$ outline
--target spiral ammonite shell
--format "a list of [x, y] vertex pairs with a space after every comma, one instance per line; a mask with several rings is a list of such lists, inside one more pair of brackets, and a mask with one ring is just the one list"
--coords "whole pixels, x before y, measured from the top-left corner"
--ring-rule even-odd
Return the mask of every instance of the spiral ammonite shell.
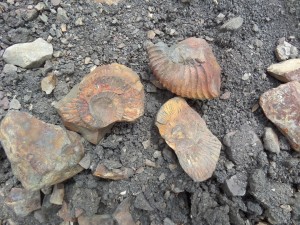
[[161, 135], [169, 146], [174, 150], [183, 169], [194, 181], [203, 181], [211, 177], [216, 167], [220, 153], [221, 145], [220, 141], [213, 135], [207, 127], [204, 120], [200, 116], [200, 115], [189, 106], [183, 98], [175, 97], [166, 102], [160, 109], [156, 118], [156, 125], [158, 128]]
[[181, 96], [196, 99], [211, 99], [219, 96], [220, 92], [221, 79], [220, 75], [221, 73], [221, 69], [208, 43], [203, 39], [191, 37], [184, 40], [175, 45], [169, 47], [165, 44], [161, 42], [154, 44], [148, 41], [147, 48], [150, 61], [150, 66], [154, 74], [164, 87], [174, 93]]
[[72, 89], [68, 95], [58, 102], [55, 106], [63, 120], [65, 126], [70, 129], [80, 133], [89, 141], [96, 144], [101, 140], [104, 135], [111, 127], [116, 122], [130, 122], [135, 120], [144, 114], [144, 88], [140, 81], [139, 77], [134, 71], [127, 67], [119, 64], [113, 64], [101, 66], [97, 68], [92, 72], [84, 77], [82, 81]]

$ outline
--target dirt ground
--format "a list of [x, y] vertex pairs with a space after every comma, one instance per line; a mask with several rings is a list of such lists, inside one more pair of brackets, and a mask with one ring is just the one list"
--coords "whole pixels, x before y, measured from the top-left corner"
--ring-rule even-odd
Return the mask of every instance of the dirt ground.
[[[192, 0], [188, 3], [183, 3], [179, 0], [125, 0], [116, 5], [111, 6], [94, 3], [90, 0], [62, 0], [59, 6], [52, 6], [50, 0], [43, 0], [47, 7], [41, 11], [36, 19], [27, 22], [15, 12], [19, 9], [26, 9], [37, 4], [39, 0], [13, 1], [0, 0], [0, 5], [4, 9], [0, 13], [0, 55], [12, 44], [32, 41], [40, 37], [46, 40], [51, 34], [54, 51], [60, 51], [60, 56], [50, 59], [43, 68], [35, 69], [19, 69], [16, 73], [10, 75], [0, 74], [0, 88], [11, 100], [15, 95], [21, 104], [21, 111], [26, 111], [46, 122], [61, 125], [61, 119], [51, 104], [60, 99], [89, 72], [92, 66], [116, 62], [130, 67], [139, 74], [146, 91], [145, 115], [136, 122], [131, 124], [124, 123], [115, 125], [109, 135], [97, 146], [85, 142], [86, 151], [92, 156], [92, 169], [100, 162], [117, 167], [128, 167], [138, 171], [127, 180], [115, 181], [104, 180], [93, 176], [91, 170], [86, 170], [65, 182], [66, 190], [65, 199], [74, 207], [80, 206], [88, 215], [112, 213], [122, 200], [128, 197], [132, 198], [131, 214], [137, 223], [145, 225], [175, 224], [214, 225], [227, 225], [256, 224], [262, 221], [278, 224], [300, 224], [300, 200], [295, 193], [300, 190], [299, 164], [299, 155], [292, 151], [283, 136], [275, 129], [281, 139], [281, 152], [277, 155], [258, 148], [256, 156], [251, 155], [253, 149], [244, 145], [252, 142], [249, 132], [254, 132], [262, 139], [264, 127], [274, 127], [266, 118], [260, 108], [252, 113], [252, 108], [258, 101], [260, 95], [269, 89], [277, 86], [281, 83], [265, 73], [268, 66], [276, 61], [274, 50], [279, 38], [285, 37], [288, 42], [300, 49], [300, 0]], [[204, 182], [196, 183], [182, 170], [175, 155], [160, 136], [154, 124], [155, 117], [161, 105], [174, 96], [171, 92], [156, 88], [151, 82], [151, 75], [144, 43], [147, 39], [147, 31], [156, 29], [160, 31], [152, 42], [162, 41], [170, 45], [189, 37], [203, 37], [210, 43], [222, 69], [222, 93], [227, 91], [232, 92], [228, 100], [216, 99], [208, 101], [188, 100], [189, 104], [204, 118], [210, 130], [222, 141], [227, 133], [238, 130], [240, 135], [234, 139], [237, 154], [246, 159], [242, 165], [237, 164], [233, 156], [229, 157], [227, 147], [223, 146], [217, 168], [212, 178]], [[0, 196], [0, 221], [11, 218], [17, 224], [58, 224], [63, 221], [56, 215], [60, 207], [47, 204], [48, 195], [43, 195], [44, 203], [41, 211], [47, 221], [40, 223], [37, 215], [31, 214], [24, 218], [17, 218], [12, 211], [3, 204], [3, 197]], [[0, 189], [4, 193], [8, 193], [12, 187], [19, 187], [20, 183], [13, 175], [4, 151], [0, 145]], [[232, 197], [224, 188], [224, 181], [236, 174], [242, 174], [241, 180], [246, 180], [247, 186], [245, 195]], [[58, 76], [59, 84], [51, 95], [46, 95], [40, 88], [41, 79], [51, 70]], [[220, 31], [221, 25], [228, 20], [239, 15], [244, 19], [243, 25], [236, 31]], [[65, 9], [68, 17], [66, 32], [60, 32], [61, 22], [56, 19], [56, 12], [58, 7]], [[269, 193], [273, 186], [282, 191], [275, 196]], [[283, 204], [287, 197], [286, 188], [292, 189], [294, 194]], [[155, 163], [156, 167], [145, 166], [146, 159]], [[83, 18], [83, 25], [74, 24], [78, 18]], [[216, 18], [221, 12], [225, 17], [221, 22]], [[6, 63], [0, 58], [0, 72]], [[91, 63], [84, 64], [85, 57], [91, 57]], [[8, 112], [0, 109], [0, 119]], [[250, 73], [249, 79], [241, 79], [245, 73]], [[149, 140], [146, 150], [142, 143]], [[284, 206], [290, 206], [289, 210], [285, 210]]]

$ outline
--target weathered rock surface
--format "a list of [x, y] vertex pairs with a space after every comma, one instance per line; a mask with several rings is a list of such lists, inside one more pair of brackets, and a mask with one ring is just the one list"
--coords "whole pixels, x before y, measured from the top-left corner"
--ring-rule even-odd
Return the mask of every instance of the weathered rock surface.
[[62, 219], [65, 221], [74, 222], [78, 221], [77, 220], [76, 216], [75, 215], [74, 210], [73, 213], [69, 204], [66, 204], [68, 203], [64, 201], [62, 205], [62, 208], [58, 211], [57, 215]]
[[29, 190], [36, 190], [59, 183], [73, 176], [83, 170], [83, 168], [77, 164], [84, 155], [84, 149], [79, 135], [74, 132], [68, 131], [58, 126], [52, 125], [39, 120], [28, 113], [16, 111], [9, 111], [1, 123], [0, 128], [0, 139], [3, 147], [11, 164], [14, 175], [19, 179], [24, 187]]
[[101, 178], [115, 180], [119, 180], [126, 179], [133, 175], [133, 170], [129, 168], [115, 169], [111, 169], [107, 168], [104, 164], [99, 163], [93, 175]]
[[221, 26], [221, 30], [225, 30], [232, 31], [239, 29], [242, 25], [244, 21], [242, 17], [239, 16], [237, 17], [232, 18], [226, 22]]
[[109, 214], [105, 215], [101, 215], [87, 216], [80, 216], [78, 219], [78, 221], [79, 225], [115, 225], [114, 220], [111, 215], [107, 215]]
[[264, 148], [268, 151], [279, 154], [278, 153], [280, 152], [280, 147], [279, 140], [277, 135], [272, 128], [265, 128], [265, 131], [263, 139], [264, 143]]
[[249, 180], [250, 194], [254, 196], [258, 202], [260, 202], [266, 210], [266, 215], [268, 219], [271, 224], [289, 224], [290, 219], [291, 215], [290, 216], [290, 211], [281, 206], [287, 205], [291, 202], [291, 198], [293, 194], [292, 188], [287, 184], [275, 182], [271, 181], [266, 178], [266, 174], [261, 170], [255, 170], [251, 176]]
[[6, 206], [7, 205], [14, 210], [15, 213], [19, 216], [26, 216], [32, 212], [40, 208], [41, 208], [41, 200], [40, 191], [30, 191], [20, 188], [12, 188], [12, 189], [5, 201]]
[[52, 92], [57, 84], [57, 79], [55, 75], [51, 73], [52, 74], [50, 74], [46, 77], [42, 79], [41, 83], [41, 87], [43, 91], [47, 94], [53, 93]]
[[278, 128], [288, 139], [293, 149], [300, 152], [300, 98], [300, 83], [296, 81], [285, 83], [276, 88], [270, 90], [264, 93], [260, 98], [260, 104], [267, 118], [273, 122]]
[[114, 3], [114, 5], [118, 4], [121, 0], [94, 0], [95, 2], [104, 3], [109, 5], [113, 5]]
[[246, 192], [247, 182], [247, 177], [245, 174], [239, 173], [231, 177], [225, 181], [225, 186], [224, 186], [226, 193], [232, 196], [244, 196]]
[[62, 205], [64, 197], [65, 192], [64, 188], [64, 184], [60, 183], [62, 184], [57, 184], [55, 185], [52, 193], [50, 198], [50, 202], [53, 204], [60, 205]]
[[299, 81], [300, 83], [300, 59], [291, 59], [280, 63], [274, 64], [273, 64], [267, 68], [267, 72], [274, 77], [279, 80], [284, 82], [295, 81]]
[[136, 225], [136, 223], [134, 221], [130, 212], [131, 200], [132, 199], [128, 198], [124, 200], [123, 201], [119, 206], [118, 206], [113, 214], [114, 219], [118, 222], [118, 225]]
[[41, 38], [39, 38], [33, 42], [17, 44], [11, 46], [6, 49], [3, 55], [3, 58], [7, 63], [19, 66], [23, 68], [33, 68], [41, 66], [46, 60], [51, 58], [53, 53], [53, 49], [52, 44], [49, 43]]
[[148, 211], [152, 211], [153, 209], [149, 203], [146, 199], [143, 193], [140, 193], [136, 198], [134, 202], [134, 207], [140, 209]]
[[286, 59], [292, 58], [296, 58], [298, 54], [298, 51], [296, 47], [285, 41], [285, 38], [281, 38], [278, 42], [278, 44], [275, 50], [275, 54], [278, 60], [281, 61], [288, 60]]

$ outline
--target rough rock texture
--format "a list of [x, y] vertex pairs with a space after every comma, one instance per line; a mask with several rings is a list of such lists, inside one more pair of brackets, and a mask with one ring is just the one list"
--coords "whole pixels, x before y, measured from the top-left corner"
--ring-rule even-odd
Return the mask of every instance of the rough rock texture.
[[295, 81], [299, 81], [300, 83], [300, 59], [291, 59], [280, 63], [274, 64], [273, 64], [267, 68], [268, 73], [273, 76], [277, 79], [284, 82]]
[[268, 219], [271, 224], [288, 224], [291, 216], [287, 206], [290, 204], [292, 195], [293, 195], [293, 191], [290, 185], [272, 181], [267, 179], [265, 173], [259, 169], [254, 171], [249, 180], [250, 193], [266, 208], [266, 215]]
[[132, 199], [128, 198], [124, 200], [123, 200], [119, 206], [116, 209], [113, 214], [114, 219], [118, 222], [118, 225], [136, 225], [135, 221], [134, 221], [130, 212], [131, 200]]
[[270, 90], [264, 93], [260, 98], [260, 104], [265, 114], [278, 128], [288, 139], [294, 150], [300, 151], [300, 97], [300, 83], [296, 81], [285, 83], [276, 88]]
[[78, 221], [79, 225], [115, 225], [114, 220], [111, 215], [94, 215], [89, 217], [87, 216], [80, 216], [78, 219]]
[[41, 83], [41, 87], [43, 91], [47, 94], [51, 94], [57, 84], [57, 79], [55, 75], [53, 74], [49, 74], [48, 76], [42, 79]]
[[40, 191], [30, 191], [20, 188], [13, 188], [10, 192], [8, 196], [5, 201], [6, 205], [13, 209], [15, 213], [19, 216], [26, 216], [32, 212], [40, 208], [41, 208], [41, 196]]
[[278, 44], [275, 50], [275, 54], [278, 60], [278, 61], [282, 61], [286, 60], [290, 58], [296, 58], [298, 54], [298, 51], [296, 47], [285, 41], [285, 38], [281, 38], [278, 42]]
[[11, 164], [14, 175], [18, 178], [26, 189], [37, 190], [63, 181], [71, 177], [80, 172], [83, 168], [77, 164], [80, 161], [84, 154], [84, 149], [79, 135], [73, 132], [67, 131], [58, 126], [52, 125], [39, 120], [27, 113], [16, 111], [9, 111], [1, 123], [0, 128], [0, 138], [2, 145]]
[[247, 177], [245, 174], [239, 173], [231, 177], [225, 181], [225, 187], [224, 187], [226, 192], [230, 195], [235, 196], [244, 196], [246, 192], [247, 182]]
[[198, 113], [191, 108], [183, 98], [175, 97], [166, 102], [160, 109], [157, 114], [155, 123], [158, 128], [161, 135], [169, 146], [174, 150], [182, 167], [185, 171], [193, 180], [197, 182], [206, 180], [212, 176], [219, 158], [221, 147], [221, 143], [211, 132], [207, 127], [204, 121]]
[[41, 66], [46, 60], [51, 58], [53, 53], [53, 49], [52, 45], [41, 38], [38, 38], [38, 39], [32, 42], [28, 43], [16, 44], [7, 48], [4, 53], [3, 55], [3, 59], [8, 63], [19, 66], [23, 68], [33, 68]]
[[50, 202], [53, 204], [60, 205], [62, 205], [64, 197], [65, 192], [64, 185], [64, 184], [60, 183], [62, 184], [58, 184], [54, 185], [53, 191], [50, 198]]
[[242, 17], [239, 16], [237, 17], [232, 18], [224, 23], [221, 27], [222, 31], [223, 30], [233, 31], [238, 29], [242, 26], [244, 21]]
[[115, 169], [109, 169], [103, 164], [98, 164], [98, 165], [93, 175], [99, 177], [106, 179], [117, 180], [127, 179], [131, 176], [133, 175], [133, 170], [129, 168]]
[[278, 154], [280, 151], [280, 145], [279, 140], [277, 135], [272, 128], [265, 128], [265, 131], [263, 139], [264, 143], [264, 148], [269, 151]]
[[119, 3], [121, 0], [94, 0], [95, 2], [104, 3], [110, 5], [116, 4], [115, 5]]

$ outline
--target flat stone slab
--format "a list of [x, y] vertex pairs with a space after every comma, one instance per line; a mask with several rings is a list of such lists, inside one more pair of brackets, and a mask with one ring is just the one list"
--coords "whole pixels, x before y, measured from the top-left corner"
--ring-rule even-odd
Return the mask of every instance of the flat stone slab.
[[24, 188], [30, 190], [38, 190], [61, 182], [72, 177], [73, 176], [84, 169], [78, 164], [84, 155], [84, 148], [81, 142], [81, 138], [77, 133], [65, 130], [59, 126], [48, 124], [40, 120], [25, 112], [13, 111], [9, 111], [0, 124], [0, 140], [11, 165], [13, 173], [21, 182]]
[[6, 49], [3, 55], [3, 58], [5, 62], [22, 67], [23, 68], [33, 68], [40, 67], [46, 60], [51, 59], [53, 52], [53, 48], [52, 44], [49, 43], [41, 38], [39, 38], [33, 42], [17, 44], [11, 46]]
[[300, 152], [300, 112], [300, 83], [296, 81], [285, 83], [276, 88], [270, 90], [264, 93], [260, 98], [260, 104], [267, 118], [273, 122], [278, 128], [288, 139], [293, 149]]

